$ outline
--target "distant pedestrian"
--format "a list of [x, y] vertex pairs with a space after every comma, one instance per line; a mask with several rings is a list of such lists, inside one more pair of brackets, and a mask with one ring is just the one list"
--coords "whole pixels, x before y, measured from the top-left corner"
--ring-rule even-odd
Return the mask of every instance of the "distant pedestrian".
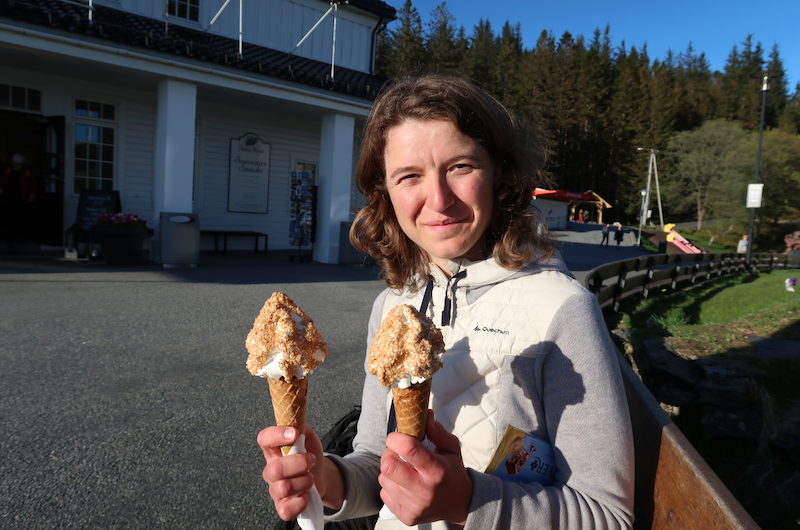
[[580, 210], [578, 216], [578, 222], [582, 224], [584, 221], [583, 212], [584, 211]]
[[737, 253], [742, 254], [746, 254], [748, 249], [749, 242], [748, 241], [748, 235], [743, 235], [741, 240], [738, 242], [737, 247]]
[[619, 250], [621, 242], [623, 241], [623, 237], [624, 237], [622, 226], [617, 226], [617, 229], [614, 235], [614, 238], [617, 244], [617, 250]]
[[36, 196], [37, 183], [30, 170], [25, 167], [25, 157], [20, 154], [14, 154], [11, 159], [11, 165], [0, 174], [0, 230], [8, 244], [9, 248], [13, 248], [15, 242], [23, 240], [30, 234], [32, 206]]
[[602, 238], [601, 245], [602, 247], [604, 242], [607, 249], [609, 241], [610, 226], [611, 225], [607, 224], [602, 228]]

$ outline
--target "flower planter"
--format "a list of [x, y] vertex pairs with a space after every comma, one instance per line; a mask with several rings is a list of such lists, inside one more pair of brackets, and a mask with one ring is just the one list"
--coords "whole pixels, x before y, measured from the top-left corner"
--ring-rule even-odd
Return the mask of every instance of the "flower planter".
[[105, 228], [99, 227], [96, 229], [102, 248], [102, 254], [107, 264], [113, 266], [129, 266], [138, 264], [142, 251], [144, 240], [147, 234], [147, 229], [129, 229]]

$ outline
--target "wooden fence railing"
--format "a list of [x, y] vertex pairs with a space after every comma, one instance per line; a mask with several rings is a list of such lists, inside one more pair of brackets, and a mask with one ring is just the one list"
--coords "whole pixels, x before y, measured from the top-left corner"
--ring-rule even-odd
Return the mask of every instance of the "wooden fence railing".
[[[613, 310], [618, 311], [621, 300], [629, 296], [638, 294], [646, 298], [654, 288], [666, 286], [673, 291], [698, 282], [730, 274], [742, 272], [747, 269], [743, 255], [734, 253], [694, 254], [657, 254], [613, 262], [597, 267], [589, 272], [583, 281], [586, 287], [595, 294], [601, 307], [612, 305]], [[776, 254], [751, 254], [751, 268], [755, 270], [790, 269], [800, 268], [800, 255]]]
[[[625, 358], [619, 353], [619, 362], [625, 384], [634, 436], [635, 462], [635, 500], [646, 521], [636, 521], [635, 528], [708, 530], [717, 529], [759, 529], [758, 525], [730, 492], [660, 406], [644, 384], [635, 374]], [[677, 255], [658, 254], [610, 263], [593, 269], [585, 278], [584, 284], [597, 295], [600, 305], [618, 310], [620, 301], [627, 296], [638, 294], [646, 297], [654, 288], [666, 285], [673, 290], [704, 280], [747, 270], [741, 254], [723, 254]], [[759, 270], [800, 268], [800, 255], [757, 254], [751, 257], [752, 268]]]

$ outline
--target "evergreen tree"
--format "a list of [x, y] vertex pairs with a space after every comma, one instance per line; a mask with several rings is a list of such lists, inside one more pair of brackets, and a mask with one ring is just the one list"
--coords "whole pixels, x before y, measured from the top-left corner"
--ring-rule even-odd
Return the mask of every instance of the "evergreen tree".
[[780, 58], [778, 45], [775, 43], [770, 53], [769, 60], [766, 66], [766, 70], [776, 75], [771, 79], [770, 88], [767, 98], [765, 117], [765, 127], [770, 128], [777, 127], [780, 117], [783, 113], [788, 101], [788, 89], [783, 75], [784, 67], [782, 59]]
[[735, 44], [729, 55], [722, 78], [723, 89], [721, 95], [721, 102], [720, 116], [727, 119], [740, 121], [747, 130], [758, 130], [760, 122], [761, 101], [760, 92], [761, 80], [759, 74], [763, 69], [763, 50], [760, 42], [753, 45], [753, 35], [749, 34], [742, 44], [741, 52]]
[[610, 40], [610, 29], [607, 25], [602, 35], [599, 28], [595, 30], [592, 41], [583, 54], [579, 81], [578, 108], [579, 115], [581, 156], [585, 174], [585, 187], [596, 192], [618, 209], [616, 172], [611, 170], [614, 153], [613, 144], [607, 134], [611, 123], [613, 82], [615, 75]]
[[428, 23], [424, 41], [426, 53], [426, 66], [429, 71], [456, 71], [459, 65], [459, 59], [457, 55], [456, 34], [453, 17], [446, 6], [445, 1], [431, 11], [431, 19]]
[[512, 107], [517, 107], [519, 102], [518, 89], [519, 65], [522, 52], [522, 37], [519, 23], [513, 27], [506, 21], [496, 45], [495, 63], [492, 68], [494, 95], [502, 102]]
[[706, 120], [716, 118], [716, 103], [712, 88], [714, 84], [710, 65], [704, 53], [696, 54], [690, 41], [685, 52], [679, 53], [675, 75], [679, 90], [679, 99], [675, 126], [675, 130], [681, 131], [694, 129], [702, 124]]
[[393, 46], [391, 37], [388, 31], [385, 29], [377, 34], [375, 65], [375, 73], [389, 77], [392, 75], [390, 62], [395, 50]]
[[491, 93], [495, 92], [493, 73], [497, 51], [494, 34], [489, 21], [481, 18], [478, 23], [473, 29], [465, 55], [464, 64], [464, 74]]
[[379, 52], [387, 53], [387, 57], [380, 57], [379, 63], [385, 70], [378, 73], [393, 77], [415, 71], [419, 71], [425, 66], [425, 52], [421, 19], [417, 11], [413, 6], [411, 0], [406, 0], [398, 13], [394, 28], [388, 32], [387, 40], [390, 51], [384, 52], [383, 48], [379, 48]]
[[555, 74], [555, 42], [553, 36], [546, 31], [542, 31], [534, 49], [524, 55], [522, 59], [522, 83], [525, 88], [524, 97], [516, 110], [520, 113], [523, 118], [537, 123], [552, 137], [552, 131], [555, 124], [554, 96], [557, 92]]
[[468, 75], [465, 61], [469, 50], [469, 40], [466, 34], [464, 27], [460, 26], [457, 32], [455, 43], [455, 52], [457, 68], [454, 70], [462, 75]]
[[651, 97], [649, 111], [650, 128], [648, 142], [651, 148], [663, 149], [670, 135], [675, 131], [676, 125], [678, 123], [682, 92], [678, 84], [674, 67], [668, 63], [655, 60], [652, 67], [652, 75], [650, 79], [650, 91]]
[[610, 134], [614, 147], [613, 169], [617, 174], [618, 194], [625, 208], [622, 213], [633, 215], [638, 211], [640, 199], [640, 190], [643, 189], [647, 166], [644, 157], [640, 157], [636, 147], [651, 148], [646, 133], [648, 126], [646, 118], [649, 114], [647, 110], [650, 104], [649, 92], [646, 87], [648, 74], [642, 67], [645, 61], [634, 46], [628, 53], [623, 42], [617, 52], [615, 63], [617, 71], [612, 101], [613, 110]]
[[800, 134], [800, 82], [796, 85], [794, 94], [787, 100], [787, 103], [779, 119], [779, 127], [783, 130], [791, 134]]

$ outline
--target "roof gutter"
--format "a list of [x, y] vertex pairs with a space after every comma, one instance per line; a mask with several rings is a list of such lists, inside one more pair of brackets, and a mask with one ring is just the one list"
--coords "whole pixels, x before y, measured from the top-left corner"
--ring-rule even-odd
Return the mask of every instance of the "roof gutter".
[[[327, 101], [335, 104], [340, 111], [366, 116], [372, 106], [372, 102], [348, 99], [324, 92], [305, 90], [296, 86], [261, 79], [194, 64], [142, 53], [123, 48], [105, 46], [87, 41], [34, 30], [10, 24], [0, 23], [0, 31], [18, 34], [31, 39], [41, 39], [56, 44], [60, 48], [50, 48], [45, 51], [73, 57], [77, 56], [59, 46], [72, 46], [104, 54], [112, 54], [131, 59], [154, 63], [174, 69], [182, 69], [190, 72], [224, 78], [232, 81], [250, 83], [281, 93], [291, 94], [297, 97], [283, 97], [279, 94], [266, 94], [281, 99], [285, 99], [314, 106], [321, 107], [319, 100]], [[2, 39], [6, 42], [32, 48], [31, 43], [15, 42]], [[184, 79], [190, 82], [206, 82], [188, 75]], [[124, 66], [133, 69], [148, 71], [145, 68], [129, 64]], [[99, 60], [87, 57], [83, 57], [90, 60]], [[170, 74], [165, 72], [152, 72], [155, 73]]]
[[383, 16], [379, 16], [378, 22], [372, 32], [371, 42], [370, 58], [369, 62], [370, 66], [370, 73], [375, 75], [375, 67], [377, 51], [377, 38], [379, 33], [383, 31], [388, 23], [391, 19], [384, 22]]

